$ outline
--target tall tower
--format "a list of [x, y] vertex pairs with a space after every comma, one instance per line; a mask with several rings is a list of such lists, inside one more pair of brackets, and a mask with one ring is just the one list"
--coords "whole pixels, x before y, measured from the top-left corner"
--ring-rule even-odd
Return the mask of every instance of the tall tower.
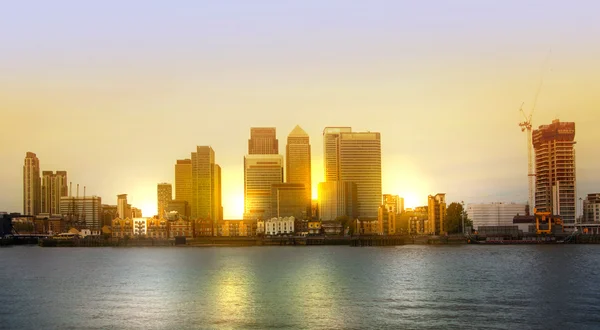
[[271, 206], [272, 184], [283, 183], [283, 158], [281, 155], [265, 154], [252, 154], [244, 157], [244, 219], [265, 219], [271, 215]]
[[119, 194], [121, 195], [117, 195], [117, 209], [118, 217], [122, 219], [130, 218], [131, 220], [132, 216], [132, 212], [131, 205], [127, 203], [127, 194]]
[[378, 209], [381, 203], [382, 197], [381, 147], [380, 133], [372, 132], [342, 132], [339, 136], [339, 177], [340, 181], [353, 182], [357, 185], [357, 215], [360, 220], [378, 220]]
[[172, 185], [168, 183], [159, 183], [157, 186], [157, 213], [159, 217], [163, 217], [168, 204], [172, 199]]
[[52, 171], [42, 171], [41, 194], [41, 213], [55, 214], [59, 214], [61, 197], [65, 197], [68, 196], [67, 176], [67, 171], [56, 171], [56, 174]]
[[536, 180], [535, 204], [538, 211], [551, 212], [556, 215], [560, 215], [566, 225], [575, 224], [576, 204], [576, 169], [574, 145], [575, 129], [575, 122], [562, 122], [555, 120], [549, 125], [542, 125], [532, 133], [535, 156]]
[[41, 207], [41, 190], [40, 167], [39, 160], [34, 152], [27, 152], [24, 160], [23, 173], [23, 215], [36, 215], [40, 213]]
[[259, 154], [279, 154], [278, 141], [276, 137], [276, 128], [272, 127], [252, 127], [250, 133], [250, 138], [248, 141], [248, 155]]
[[213, 222], [220, 220], [221, 206], [221, 188], [220, 167], [215, 164], [215, 154], [213, 149], [209, 146], [197, 146], [196, 152], [193, 152], [191, 156], [192, 170], [192, 188], [191, 217], [194, 219], [201, 218], [214, 220]]
[[175, 167], [175, 199], [181, 201], [187, 201], [191, 206], [192, 196], [192, 163], [191, 159], [185, 159], [181, 160], [177, 160]]
[[300, 183], [305, 185], [307, 216], [310, 216], [310, 206], [312, 194], [311, 185], [311, 148], [308, 134], [299, 126], [297, 125], [288, 136], [286, 150], [286, 183]]
[[339, 167], [340, 167], [339, 159], [340, 137], [341, 133], [351, 133], [351, 127], [326, 127], [323, 132], [324, 169], [325, 173], [325, 181], [339, 181], [340, 179]]

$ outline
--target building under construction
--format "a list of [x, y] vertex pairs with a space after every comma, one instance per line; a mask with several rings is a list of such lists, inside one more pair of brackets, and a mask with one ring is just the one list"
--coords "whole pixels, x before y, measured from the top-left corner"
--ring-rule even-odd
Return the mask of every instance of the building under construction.
[[566, 226], [573, 226], [575, 222], [576, 206], [576, 172], [574, 142], [575, 132], [575, 122], [562, 122], [555, 120], [549, 125], [543, 125], [532, 132], [533, 145], [535, 152], [535, 171], [536, 175], [535, 206], [539, 212], [548, 212], [561, 217]]

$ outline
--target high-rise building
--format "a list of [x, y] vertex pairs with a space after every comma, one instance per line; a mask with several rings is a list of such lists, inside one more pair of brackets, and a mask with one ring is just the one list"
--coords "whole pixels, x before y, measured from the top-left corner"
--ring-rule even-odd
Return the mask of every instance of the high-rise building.
[[309, 210], [309, 206], [306, 199], [306, 185], [303, 183], [273, 183], [271, 186], [271, 212], [269, 217], [287, 217], [292, 216], [300, 220], [307, 218]]
[[283, 183], [283, 156], [275, 154], [251, 154], [244, 157], [244, 219], [252, 220], [259, 219], [263, 220], [267, 218], [271, 215], [271, 184]]
[[103, 219], [101, 198], [97, 196], [64, 196], [60, 198], [59, 213], [67, 219], [69, 225], [81, 228], [96, 229], [101, 229], [103, 223]]
[[67, 171], [58, 171], [55, 173], [52, 171], [42, 171], [41, 194], [41, 212], [51, 214], [59, 214], [60, 202], [60, 197], [68, 196], [67, 175]]
[[250, 131], [250, 138], [248, 141], [248, 155], [261, 154], [279, 154], [278, 141], [276, 135], [276, 128], [272, 127], [252, 127]]
[[[305, 185], [305, 205], [309, 206], [312, 198], [311, 177], [311, 148], [308, 134], [299, 126], [297, 125], [288, 136], [286, 150], [286, 183], [300, 183]], [[308, 208], [309, 212], [306, 216], [310, 216], [310, 208]], [[295, 217], [298, 219], [303, 219], [301, 218]]]
[[595, 193], [593, 194], [588, 194], [585, 200], [583, 200], [583, 222], [600, 222], [600, 193]]
[[215, 154], [213, 149], [209, 146], [197, 146], [196, 151], [192, 153], [192, 190], [191, 215], [193, 219], [203, 218], [204, 219], [210, 219], [214, 222], [221, 220], [222, 213], [221, 198], [221, 171], [219, 166], [215, 162]]
[[556, 215], [560, 215], [566, 226], [574, 225], [576, 212], [576, 169], [574, 145], [575, 129], [575, 122], [562, 122], [555, 120], [549, 125], [543, 125], [532, 132], [533, 145], [535, 152], [536, 185], [535, 200], [536, 209], [540, 211], [551, 212]]
[[191, 206], [192, 198], [192, 159], [184, 159], [182, 160], [177, 160], [175, 167], [175, 199], [180, 200], [187, 201]]
[[378, 210], [378, 222], [377, 220], [378, 228], [378, 234], [383, 235], [392, 235], [396, 234], [396, 211], [386, 205], [381, 205]]
[[339, 172], [341, 181], [354, 182], [357, 187], [357, 215], [360, 220], [378, 220], [378, 209], [381, 204], [382, 195], [381, 156], [381, 148], [380, 133], [366, 132], [352, 132], [350, 133], [341, 133], [339, 139], [340, 144], [339, 151]]
[[[188, 202], [184, 200], [171, 200], [167, 205], [166, 209], [165, 210], [167, 214], [174, 211], [178, 214], [186, 219], [188, 219], [190, 215], [191, 211], [191, 209]], [[168, 217], [163, 214], [159, 216], [161, 217], [166, 218]]]
[[383, 194], [383, 204], [389, 212], [392, 212], [396, 214], [402, 214], [404, 211], [404, 200], [403, 198], [398, 196], [398, 195], [387, 194]]
[[27, 152], [24, 160], [23, 173], [23, 215], [30, 215], [34, 216], [40, 213], [41, 209], [41, 190], [40, 167], [39, 160], [34, 152]]
[[340, 150], [340, 137], [341, 133], [351, 133], [351, 127], [326, 127], [323, 132], [323, 141], [324, 161], [325, 181], [340, 181], [339, 163], [340, 157], [339, 158]]
[[165, 210], [168, 204], [172, 199], [172, 185], [168, 183], [159, 183], [157, 186], [157, 209], [159, 217], [164, 215]]
[[527, 204], [503, 203], [493, 203], [489, 204], [467, 204], [467, 213], [473, 224], [473, 229], [477, 231], [480, 226], [512, 226], [514, 217], [518, 215], [526, 215], [527, 208]]
[[445, 232], [446, 230], [445, 222], [446, 218], [446, 210], [445, 193], [439, 193], [434, 196], [430, 195], [428, 197], [428, 219], [427, 223], [428, 229], [426, 233], [428, 234], [439, 235]]
[[126, 219], [127, 218], [132, 219], [132, 212], [131, 205], [127, 203], [127, 194], [119, 194], [121, 195], [117, 195], [117, 209], [118, 217], [122, 219]]
[[357, 219], [357, 185], [353, 182], [330, 181], [318, 183], [318, 210], [321, 221], [329, 221], [336, 220], [336, 218], [346, 216], [352, 219]]

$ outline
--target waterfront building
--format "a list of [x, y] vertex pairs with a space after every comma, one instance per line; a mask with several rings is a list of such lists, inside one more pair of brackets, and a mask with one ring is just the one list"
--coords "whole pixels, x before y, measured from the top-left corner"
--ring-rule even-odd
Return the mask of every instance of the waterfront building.
[[68, 196], [67, 175], [67, 171], [42, 171], [41, 192], [41, 213], [55, 214], [59, 214], [60, 197]]
[[163, 216], [168, 204], [172, 199], [172, 185], [168, 183], [159, 183], [157, 186], [157, 213], [159, 217]]
[[194, 222], [186, 220], [180, 218], [170, 222], [169, 229], [170, 227], [169, 234], [170, 238], [180, 237], [193, 238], [194, 232], [193, 228]]
[[467, 213], [473, 224], [473, 229], [477, 231], [480, 226], [513, 226], [513, 219], [518, 215], [526, 215], [527, 209], [527, 204], [503, 203], [492, 203], [490, 204], [467, 204]]
[[24, 160], [23, 173], [23, 215], [36, 216], [41, 210], [41, 189], [40, 166], [39, 160], [34, 152], [27, 152]]
[[594, 193], [592, 194], [588, 194], [585, 200], [583, 200], [583, 222], [600, 222], [600, 193]]
[[[192, 159], [184, 159], [182, 160], [177, 160], [175, 166], [175, 199], [181, 201], [186, 201], [190, 205], [191, 205], [193, 193], [192, 192]], [[190, 210], [191, 213], [191, 207]]]
[[315, 199], [311, 200], [311, 211], [310, 216], [311, 214], [311, 219], [315, 220], [319, 220], [320, 219], [319, 208], [319, 201], [318, 199]]
[[265, 234], [265, 221], [261, 219], [257, 219], [259, 220], [256, 220], [256, 231], [257, 235], [261, 236]]
[[271, 200], [272, 184], [276, 184], [283, 183], [283, 156], [274, 154], [251, 154], [244, 157], [244, 219], [248, 220], [267, 219], [271, 214]]
[[122, 219], [127, 218], [132, 218], [133, 214], [132, 213], [131, 205], [127, 203], [127, 194], [119, 194], [121, 195], [117, 195], [117, 216]]
[[219, 223], [219, 236], [228, 237], [253, 237], [257, 235], [257, 220], [224, 220]]
[[191, 218], [206, 218], [211, 219], [215, 223], [222, 218], [221, 173], [221, 167], [215, 163], [215, 151], [209, 146], [197, 146], [196, 151], [192, 153], [192, 191]]
[[295, 217], [291, 216], [289, 217], [274, 217], [265, 221], [265, 231], [266, 235], [284, 235], [294, 234]]
[[340, 137], [341, 133], [351, 133], [351, 127], [326, 127], [323, 131], [323, 142], [324, 162], [325, 180], [326, 182], [333, 181], [337, 181], [341, 180], [340, 171], [339, 172], [340, 164], [339, 165], [340, 158], [339, 156], [340, 152]]
[[552, 121], [551, 125], [542, 125], [532, 133], [533, 145], [535, 153], [535, 168], [536, 178], [535, 203], [537, 211], [548, 212], [561, 216], [566, 227], [575, 224], [576, 204], [576, 167], [574, 146], [575, 128], [575, 122], [561, 122], [557, 119]]
[[146, 233], [147, 237], [154, 239], [168, 239], [168, 222], [164, 218], [159, 216], [159, 217], [150, 218], [146, 220], [147, 228]]
[[82, 196], [78, 197], [70, 196], [64, 196], [60, 198], [59, 212], [65, 219], [68, 225], [76, 227], [78, 229], [84, 228], [91, 229], [100, 229], [103, 224], [103, 219], [101, 197], [97, 196]]
[[147, 219], [142, 217], [138, 218], [134, 218], [132, 219], [133, 223], [133, 230], [134, 236], [139, 237], [145, 237], [147, 234]]
[[321, 222], [322, 221], [309, 221], [308, 224], [308, 235], [320, 235], [322, 231]]
[[396, 213], [394, 209], [386, 205], [381, 205], [378, 210], [378, 216], [377, 225], [378, 223], [377, 233], [380, 235], [394, 235], [396, 232]]
[[112, 222], [112, 220], [118, 217], [118, 209], [117, 205], [111, 205], [103, 204], [101, 205], [102, 213], [102, 225], [105, 226], [105, 225], [110, 226]]
[[133, 221], [129, 218], [122, 219], [120, 218], [116, 218], [112, 220], [111, 231], [112, 237], [121, 239], [125, 238], [129, 238], [133, 237], [134, 231]]
[[297, 219], [304, 219], [307, 217], [308, 207], [306, 196], [306, 185], [303, 183], [273, 183], [271, 186], [271, 190], [270, 194], [271, 200], [270, 211], [271, 209], [270, 217], [284, 217], [293, 216]]
[[272, 127], [252, 127], [250, 130], [250, 138], [248, 141], [248, 155], [261, 155], [272, 154], [276, 155], [279, 154], [278, 141], [276, 137], [276, 128]]
[[304, 204], [308, 214], [304, 215], [310, 217], [310, 207], [312, 194], [311, 181], [311, 148], [309, 136], [298, 124], [290, 133], [287, 138], [286, 155], [286, 183], [291, 183], [304, 184], [305, 199]]
[[354, 219], [358, 216], [357, 205], [357, 187], [354, 182], [332, 181], [318, 183], [318, 190], [319, 200], [318, 208], [320, 220], [327, 221], [335, 220], [340, 217], [347, 217]]
[[382, 230], [381, 227], [380, 222], [377, 220], [358, 220], [352, 225], [356, 224], [357, 228], [355, 228], [355, 233], [362, 235], [381, 235]]
[[131, 207], [129, 204], [129, 206], [131, 209], [131, 213], [133, 218], [141, 218], [143, 216], [142, 211], [141, 209], [135, 207]]
[[55, 214], [41, 213], [34, 217], [34, 224], [35, 230], [33, 231], [37, 234], [43, 234], [54, 235], [65, 232], [65, 228], [66, 226], [64, 218], [59, 214]]
[[196, 237], [210, 237], [214, 235], [215, 229], [216, 226], [218, 226], [219, 222], [218, 221], [215, 227], [215, 223], [210, 219], [204, 219], [200, 218], [195, 220], [194, 229], [195, 238]]
[[403, 198], [398, 196], [398, 195], [387, 194], [383, 194], [382, 198], [383, 204], [389, 212], [392, 212], [396, 214], [402, 214], [404, 211], [404, 200]]
[[427, 206], [420, 206], [413, 209], [406, 209], [405, 214], [408, 219], [408, 228], [409, 234], [414, 235], [420, 235], [425, 234], [428, 228], [427, 223], [428, 225], [428, 213]]
[[170, 201], [169, 201], [166, 207], [165, 212], [167, 214], [174, 211], [178, 213], [181, 216], [186, 218], [186, 219], [190, 217], [191, 209], [191, 208], [188, 202], [184, 200], [172, 200]]
[[343, 234], [344, 229], [342, 225], [339, 221], [322, 221], [321, 224], [322, 232], [327, 236], [338, 236]]
[[428, 227], [426, 233], [432, 235], [440, 235], [446, 232], [445, 225], [446, 214], [446, 210], [445, 193], [439, 193], [434, 196], [430, 195], [428, 197]]

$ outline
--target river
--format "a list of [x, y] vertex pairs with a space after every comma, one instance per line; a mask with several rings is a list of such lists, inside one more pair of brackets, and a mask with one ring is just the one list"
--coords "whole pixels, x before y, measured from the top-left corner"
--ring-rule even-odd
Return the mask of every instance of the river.
[[356, 248], [340, 246], [288, 247], [240, 247], [192, 248], [181, 247], [117, 248], [42, 248], [35, 246], [0, 247], [0, 328], [17, 329], [469, 329], [600, 329], [600, 245], [456, 246], [407, 245], [398, 247]]

